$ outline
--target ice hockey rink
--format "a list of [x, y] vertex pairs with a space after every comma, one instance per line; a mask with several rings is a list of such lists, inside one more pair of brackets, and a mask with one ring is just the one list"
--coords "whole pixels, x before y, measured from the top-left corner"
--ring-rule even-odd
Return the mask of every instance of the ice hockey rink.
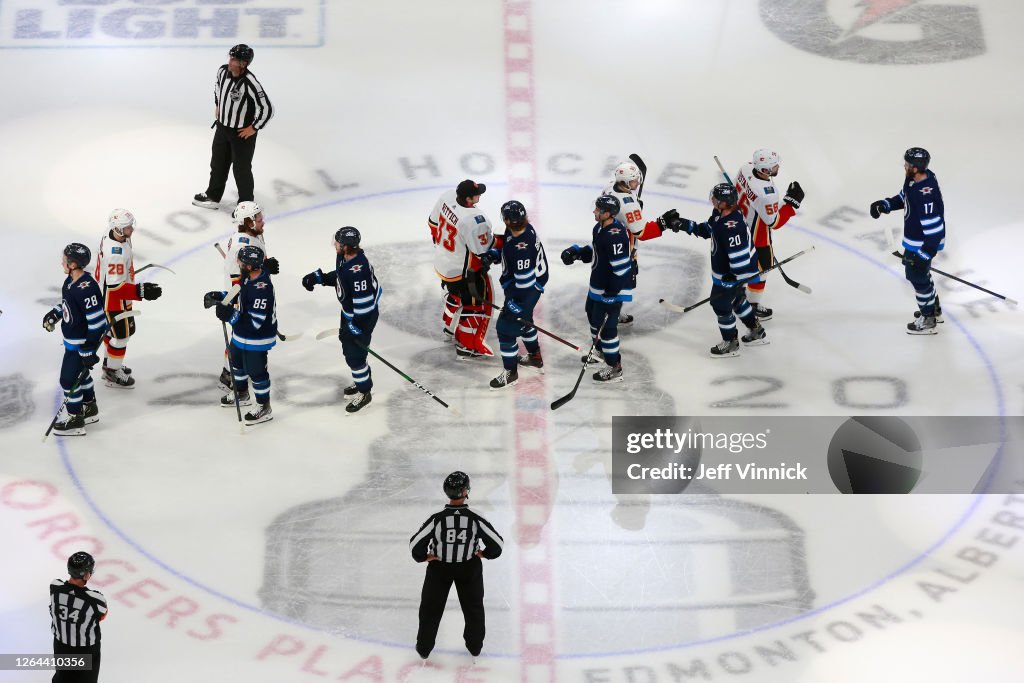
[[[1020, 416], [1024, 410], [1024, 312], [975, 290], [935, 277], [946, 320], [935, 337], [905, 335], [916, 301], [881, 231], [902, 226], [898, 213], [872, 221], [867, 206], [901, 190], [905, 148], [927, 147], [946, 203], [947, 246], [935, 266], [1020, 300], [1022, 231], [1012, 174], [1024, 154], [1022, 77], [1024, 5], [1002, 0], [732, 0], [349, 2], [341, 0], [0, 1], [1, 232], [7, 257], [0, 287], [0, 546], [4, 549], [0, 652], [44, 653], [51, 645], [46, 587], [77, 549], [97, 556], [96, 586], [111, 604], [103, 629], [103, 681], [490, 681], [620, 683], [745, 680], [791, 682], [1020, 680], [1024, 665], [1024, 498], [1005, 495], [612, 495], [611, 418], [618, 415], [747, 416], [795, 415]], [[537, 322], [581, 345], [589, 342], [583, 307], [589, 269], [563, 266], [557, 252], [590, 238], [592, 202], [626, 154], [639, 153], [648, 165], [644, 211], [706, 219], [719, 156], [730, 174], [765, 145], [781, 154], [780, 188], [797, 179], [807, 193], [802, 209], [774, 238], [779, 257], [814, 246], [786, 272], [814, 289], [808, 296], [771, 275], [764, 301], [776, 314], [766, 327], [772, 343], [720, 361], [707, 356], [719, 333], [708, 306], [679, 317], [657, 305], [662, 297], [687, 306], [709, 292], [708, 242], [674, 233], [641, 244], [634, 327], [620, 331], [626, 381], [609, 387], [585, 380], [574, 400], [556, 412], [548, 404], [573, 387], [580, 355], [541, 336], [547, 370], [502, 393], [487, 390], [499, 360], [460, 362], [440, 337], [441, 298], [425, 220], [438, 195], [467, 177], [488, 184], [481, 206], [497, 225], [504, 200], [523, 200], [551, 259], [551, 276]], [[267, 250], [282, 263], [275, 280], [280, 331], [299, 336], [270, 352], [274, 421], [240, 432], [234, 411], [218, 408], [222, 331], [201, 295], [222, 286], [222, 265], [213, 244], [230, 236], [234, 181], [217, 213], [190, 206], [207, 181], [214, 72], [238, 41], [255, 47], [253, 67], [277, 109], [255, 150], [256, 197], [265, 209]], [[138, 387], [128, 392], [96, 384], [101, 419], [85, 437], [39, 441], [59, 403], [60, 336], [41, 329], [42, 316], [59, 298], [61, 250], [73, 240], [97, 247], [115, 206], [136, 213], [135, 264], [161, 263], [142, 278], [162, 285], [164, 297], [145, 303], [126, 357]], [[456, 468], [472, 475], [471, 504], [506, 537], [505, 554], [484, 566], [488, 632], [475, 666], [461, 643], [462, 617], [453, 590], [434, 653], [424, 668], [413, 648], [423, 567], [410, 560], [407, 540], [443, 500], [441, 480]], [[373, 348], [461, 412], [455, 417], [372, 358], [373, 404], [346, 418], [340, 390], [351, 382], [336, 339], [314, 341], [315, 333], [338, 325], [338, 305], [330, 290], [304, 291], [301, 275], [333, 264], [332, 234], [343, 225], [356, 225], [384, 291]], [[3, 671], [2, 681], [47, 681], [52, 672]]]

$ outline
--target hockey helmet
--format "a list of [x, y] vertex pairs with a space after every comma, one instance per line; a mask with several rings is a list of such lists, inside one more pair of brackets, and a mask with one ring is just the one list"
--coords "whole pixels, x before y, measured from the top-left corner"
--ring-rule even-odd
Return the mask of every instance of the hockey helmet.
[[446, 477], [443, 486], [444, 493], [451, 499], [456, 499], [463, 498], [463, 491], [469, 492], [470, 486], [470, 479], [468, 475], [461, 471], [454, 471]]
[[250, 64], [254, 58], [254, 50], [246, 44], [238, 44], [229, 49], [229, 56]]
[[71, 243], [66, 246], [63, 253], [69, 263], [73, 262], [80, 268], [84, 270], [91, 261], [91, 251], [86, 245], [79, 243]]
[[458, 200], [464, 200], [471, 196], [479, 196], [486, 192], [486, 185], [467, 179], [459, 183], [456, 189], [456, 195]]
[[595, 202], [595, 208], [610, 214], [614, 217], [620, 212], [620, 204], [618, 199], [611, 195], [601, 195]]
[[244, 226], [247, 219], [251, 219], [255, 220], [256, 216], [262, 213], [262, 209], [258, 203], [254, 201], [243, 201], [236, 206], [232, 213], [232, 217], [238, 226]]
[[516, 200], [510, 200], [502, 205], [500, 210], [503, 219], [508, 223], [514, 226], [518, 226], [524, 224], [527, 219], [527, 214], [525, 206], [520, 202]]
[[251, 267], [249, 269], [261, 269], [263, 265], [265, 256], [264, 252], [260, 247], [253, 245], [246, 245], [238, 251], [237, 259], [240, 264]]
[[621, 163], [617, 166], [614, 172], [614, 182], [623, 184], [628, 187], [630, 182], [634, 180], [642, 181], [643, 177], [641, 172], [637, 165], [631, 161]]
[[70, 556], [67, 562], [67, 569], [70, 576], [74, 578], [82, 578], [87, 574], [93, 573], [95, 566], [95, 560], [92, 555], [87, 552], [79, 551]]
[[109, 216], [108, 221], [109, 228], [119, 236], [124, 237], [124, 229], [127, 228], [135, 229], [136, 221], [134, 215], [126, 209], [119, 208], [113, 210]]
[[361, 235], [357, 228], [350, 226], [345, 226], [336, 231], [334, 238], [337, 243], [354, 249], [359, 247], [361, 240]]
[[736, 206], [738, 203], [738, 195], [734, 186], [729, 183], [724, 182], [715, 185], [710, 194], [710, 198], [713, 203], [719, 201], [724, 202], [730, 206]]
[[927, 169], [930, 162], [930, 153], [922, 147], [913, 147], [906, 150], [904, 157], [905, 162], [909, 165], [916, 168], [921, 172]]
[[774, 151], [766, 148], [762, 148], [755, 151], [752, 156], [752, 163], [754, 170], [763, 173], [770, 173], [773, 169], [777, 169], [781, 161], [780, 155]]

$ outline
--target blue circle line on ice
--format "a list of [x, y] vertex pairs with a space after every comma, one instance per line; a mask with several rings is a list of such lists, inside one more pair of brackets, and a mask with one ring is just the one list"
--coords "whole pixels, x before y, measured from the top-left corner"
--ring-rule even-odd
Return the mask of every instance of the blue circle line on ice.
[[[663, 646], [620, 651], [557, 654], [556, 659], [599, 658], [678, 650], [722, 642], [782, 627], [820, 614], [856, 599], [882, 586], [926, 559], [949, 540], [975, 512], [983, 499], [979, 493], [955, 524], [925, 550], [894, 571], [854, 593], [790, 618], [746, 630], [737, 631], [710, 638]], [[233, 597], [207, 585], [164, 562], [121, 529], [100, 507], [87, 491], [71, 462], [65, 440], [57, 439], [62, 463], [74, 485], [90, 508], [113, 533], [134, 550], [176, 578], [200, 590], [240, 608], [308, 630], [335, 635], [332, 631], [314, 626], [261, 608]], [[337, 199], [267, 217], [278, 220], [338, 205], [398, 195], [451, 189], [447, 184], [379, 192]], [[946, 310], [943, 316], [955, 325], [982, 360], [993, 387], [999, 418], [1005, 417], [1005, 402], [1002, 387], [991, 359], [961, 321]], [[789, 228], [814, 237], [863, 260], [902, 280], [902, 274], [873, 257], [824, 234], [789, 223]], [[578, 189], [600, 191], [604, 186], [588, 184], [546, 182], [539, 184], [545, 188]], [[346, 635], [347, 640], [408, 649], [410, 644]], [[657, 196], [705, 205], [707, 200], [648, 190], [647, 196]], [[209, 246], [212, 242], [205, 242], [180, 253], [167, 261], [166, 265], [176, 263]], [[1000, 444], [995, 457], [1001, 459], [1005, 438], [1005, 422], [1000, 418]], [[518, 658], [520, 653], [489, 653], [483, 656], [499, 658]], [[462, 650], [436, 650], [446, 654], [461, 654]], [[505, 187], [507, 182], [487, 183], [492, 187]], [[55, 400], [55, 408], [60, 402], [62, 394], [58, 391]], [[234, 233], [227, 233], [218, 239], [222, 239]]]

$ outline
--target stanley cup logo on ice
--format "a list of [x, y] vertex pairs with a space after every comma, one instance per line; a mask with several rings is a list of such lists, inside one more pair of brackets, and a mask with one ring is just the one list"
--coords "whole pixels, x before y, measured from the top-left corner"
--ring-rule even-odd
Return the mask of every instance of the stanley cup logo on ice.
[[154, 2], [150, 0], [69, 0], [65, 2], [40, 3], [36, 0], [4, 0], [0, 5], [0, 48], [148, 46], [177, 47], [220, 46], [242, 36], [258, 40], [262, 46], [318, 46], [322, 44], [323, 24], [323, 0], [176, 0], [172, 2]]

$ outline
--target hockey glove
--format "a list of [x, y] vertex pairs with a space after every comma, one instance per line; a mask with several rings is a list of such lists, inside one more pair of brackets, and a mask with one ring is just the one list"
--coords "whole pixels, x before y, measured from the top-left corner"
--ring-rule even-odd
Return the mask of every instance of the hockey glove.
[[146, 282], [148, 283], [141, 283], [136, 285], [137, 295], [140, 300], [154, 300], [159, 298], [162, 294], [162, 289], [158, 284]]
[[870, 214], [873, 219], [877, 219], [882, 214], [886, 214], [890, 213], [890, 208], [888, 200], [879, 200], [872, 203], [870, 207]]
[[580, 247], [577, 245], [572, 245], [571, 247], [567, 248], [561, 252], [561, 259], [565, 265], [572, 265], [575, 261], [580, 259]]
[[54, 308], [47, 312], [44, 317], [42, 325], [45, 330], [49, 332], [53, 332], [56, 326], [62, 319], [62, 313], [60, 308]]
[[226, 292], [220, 291], [209, 291], [204, 296], [203, 302], [204, 308], [210, 308], [223, 301]]
[[91, 370], [99, 361], [98, 355], [96, 353], [96, 348], [87, 349], [81, 346], [79, 350], [82, 366]]
[[603, 294], [600, 300], [603, 304], [611, 306], [617, 304], [621, 303], [618, 299], [619, 291], [608, 291], [606, 290]]
[[479, 257], [482, 263], [489, 266], [499, 263], [501, 260], [501, 253], [496, 249], [490, 249]]
[[662, 232], [670, 230], [674, 232], [678, 231], [677, 223], [680, 219], [678, 212], [674, 209], [671, 209], [660, 216], [656, 221]]
[[223, 322], [233, 325], [238, 319], [239, 313], [233, 306], [218, 302], [216, 305], [216, 316]]
[[912, 270], [928, 273], [931, 267], [931, 263], [930, 259], [917, 252], [907, 250], [903, 253], [901, 261], [903, 265]]
[[737, 280], [736, 275], [732, 273], [727, 273], [721, 277], [721, 281], [723, 286], [728, 287], [735, 287]]
[[506, 300], [504, 306], [504, 310], [510, 314], [517, 317], [522, 316], [523, 312], [522, 307], [513, 300]]
[[484, 284], [483, 280], [485, 276], [482, 271], [470, 272], [465, 279], [468, 297], [475, 302], [480, 302], [484, 300]]
[[323, 274], [322, 270], [318, 268], [315, 272], [305, 275], [302, 279], [302, 286], [308, 291], [312, 292], [317, 284], [323, 284]]
[[364, 332], [353, 322], [348, 320], [346, 327], [347, 331], [353, 336], [356, 337], [361, 336]]
[[278, 260], [274, 257], [270, 257], [265, 259], [264, 264], [264, 268], [262, 268], [272, 275], [276, 275], [280, 272], [279, 268], [279, 264]]
[[784, 202], [794, 208], [798, 210], [804, 198], [805, 194], [798, 182], [794, 181], [789, 184], [786, 195], [784, 197]]

